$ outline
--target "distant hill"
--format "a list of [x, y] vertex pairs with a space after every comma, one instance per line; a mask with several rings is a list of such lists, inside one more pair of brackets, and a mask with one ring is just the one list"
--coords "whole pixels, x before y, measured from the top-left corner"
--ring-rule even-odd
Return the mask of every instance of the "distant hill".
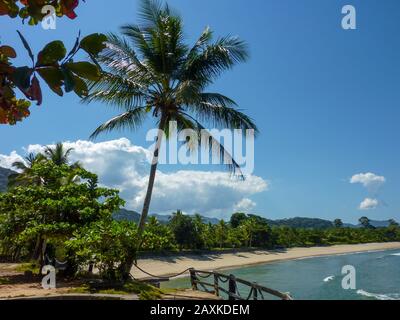
[[[114, 219], [119, 220], [126, 220], [135, 222], [139, 222], [140, 217], [140, 213], [136, 212], [136, 211], [124, 209], [120, 209], [118, 212], [114, 213]], [[164, 224], [168, 223], [169, 219], [170, 219], [171, 215], [150, 214], [150, 216], [152, 216], [156, 217], [159, 222]], [[209, 224], [207, 223], [217, 224], [220, 220], [216, 218], [210, 218], [202, 216], [203, 222]]]
[[136, 223], [139, 222], [140, 217], [140, 213], [137, 212], [132, 210], [120, 209], [119, 211], [113, 214], [114, 219], [117, 220], [124, 220], [136, 222]]
[[[315, 229], [327, 229], [333, 227], [333, 223], [332, 221], [316, 218], [299, 217], [284, 219], [273, 220], [267, 219], [260, 217], [263, 221], [267, 222], [271, 226], [286, 226], [294, 228]], [[132, 210], [121, 209], [113, 215], [116, 220], [126, 220], [130, 221], [139, 222], [140, 217], [140, 213]], [[149, 216], [155, 216], [160, 223], [165, 224], [170, 220], [171, 215], [166, 215], [152, 214]], [[384, 221], [370, 220], [371, 225], [377, 228], [389, 226], [390, 222], [388, 221]], [[206, 223], [217, 224], [220, 220], [216, 218], [211, 218], [202, 216], [203, 222]], [[344, 223], [343, 226], [350, 228], [358, 228], [362, 227], [360, 224], [356, 225], [348, 223]]]
[[[377, 228], [381, 228], [388, 227], [390, 225], [390, 221], [388, 220], [381, 221], [377, 220], [370, 220], [370, 224], [374, 227]], [[362, 226], [361, 224], [357, 224], [357, 225], [345, 223], [344, 225], [345, 227], [356, 228], [361, 228]]]
[[0, 168], [0, 192], [3, 192], [7, 190], [8, 178], [8, 176], [15, 173], [14, 171], [1, 167]]
[[[166, 215], [152, 214], [150, 215], [158, 218], [156, 219], [162, 223], [168, 223], [169, 219], [170, 219], [171, 215]], [[211, 218], [203, 216], [201, 216], [204, 223], [209, 224], [207, 223], [215, 224], [219, 223], [220, 219], [215, 218]], [[188, 215], [193, 217], [195, 215]]]
[[[387, 227], [390, 225], [390, 221], [384, 221], [370, 220], [370, 224], [376, 228], [380, 228]], [[360, 226], [362, 225], [357, 225]]]
[[327, 220], [316, 218], [296, 217], [294, 218], [283, 219], [275, 220], [267, 220], [268, 224], [272, 226], [286, 226], [294, 228], [307, 228], [324, 229], [331, 228], [334, 224], [330, 221]]

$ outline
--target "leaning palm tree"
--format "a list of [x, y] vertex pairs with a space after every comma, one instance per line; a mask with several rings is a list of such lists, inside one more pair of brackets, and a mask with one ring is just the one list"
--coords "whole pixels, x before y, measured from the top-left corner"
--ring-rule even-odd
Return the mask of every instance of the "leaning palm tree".
[[[207, 87], [225, 71], [230, 69], [237, 63], [246, 61], [248, 56], [246, 44], [236, 37], [227, 36], [212, 41], [212, 31], [207, 27], [192, 48], [185, 44], [183, 34], [183, 25], [181, 17], [171, 11], [168, 5], [163, 6], [158, 0], [142, 0], [141, 4], [139, 24], [124, 25], [121, 29], [123, 36], [109, 34], [107, 47], [98, 58], [103, 70], [103, 75], [99, 81], [91, 83], [89, 95], [83, 100], [87, 102], [98, 101], [117, 106], [122, 109], [121, 113], [98, 127], [90, 137], [94, 138], [104, 132], [127, 128], [137, 129], [147, 117], [151, 116], [157, 124], [159, 131], [153, 155], [148, 185], [138, 230], [140, 236], [143, 232], [150, 205], [163, 133], [168, 137], [169, 121], [175, 121], [178, 130], [191, 129], [198, 133], [200, 143], [200, 132], [207, 135], [204, 124], [208, 124], [215, 128], [242, 129], [253, 129], [257, 131], [256, 126], [250, 118], [236, 109], [237, 105], [233, 100], [219, 93], [207, 92]], [[218, 145], [221, 152], [220, 156], [231, 161], [225, 161], [234, 172], [241, 169], [228, 153], [210, 133], [207, 138], [211, 145]]]

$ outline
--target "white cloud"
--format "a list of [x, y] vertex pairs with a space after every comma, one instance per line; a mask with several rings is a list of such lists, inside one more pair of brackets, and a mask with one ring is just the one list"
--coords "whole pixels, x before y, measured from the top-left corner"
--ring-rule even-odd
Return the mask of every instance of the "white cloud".
[[256, 203], [250, 199], [248, 198], [244, 198], [236, 204], [235, 203], [234, 210], [234, 211], [241, 212], [249, 213], [256, 205]]
[[376, 174], [370, 172], [368, 173], [362, 173], [354, 175], [350, 180], [350, 183], [355, 184], [355, 183], [359, 183], [371, 191], [377, 191], [386, 181], [385, 177], [376, 175]]
[[[268, 189], [268, 182], [261, 178], [253, 175], [248, 176], [244, 181], [233, 178], [226, 172], [192, 171], [162, 172], [167, 165], [162, 165], [157, 172], [150, 210], [154, 213], [170, 213], [174, 210], [179, 209], [191, 214], [196, 212], [209, 216], [215, 216], [221, 218], [229, 217], [235, 209], [240, 208], [250, 210], [256, 205], [249, 197]], [[80, 161], [86, 169], [99, 175], [100, 183], [106, 186], [119, 189], [122, 197], [127, 201], [127, 208], [140, 211], [144, 199], [148, 181], [149, 167], [148, 159], [150, 155], [149, 151], [143, 147], [134, 145], [126, 138], [97, 143], [81, 140], [74, 142], [65, 142], [65, 147], [74, 149], [71, 155], [71, 161]], [[26, 152], [41, 152], [45, 146], [40, 145], [30, 145], [26, 148]]]
[[17, 161], [23, 161], [23, 158], [19, 155], [18, 155], [16, 151], [13, 151], [9, 154], [11, 155], [6, 155], [0, 154], [0, 167], [6, 168], [9, 169], [13, 169], [12, 166], [13, 163]]
[[379, 203], [380, 202], [376, 199], [366, 198], [361, 203], [359, 207], [360, 210], [369, 210], [376, 209], [378, 207]]

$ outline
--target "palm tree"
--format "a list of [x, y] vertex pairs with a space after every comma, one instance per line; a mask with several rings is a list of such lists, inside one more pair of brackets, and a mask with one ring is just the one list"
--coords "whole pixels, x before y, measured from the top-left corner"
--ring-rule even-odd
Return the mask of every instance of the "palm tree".
[[343, 223], [341, 219], [335, 219], [333, 223], [336, 228], [340, 228], [343, 227]]
[[[63, 143], [59, 142], [53, 147], [47, 146], [44, 151], [44, 155], [55, 164], [58, 166], [64, 165], [65, 164], [69, 164], [69, 159], [70, 155], [74, 148], [70, 148], [66, 149]], [[76, 162], [71, 165], [71, 167], [78, 167], [80, 166], [78, 162]]]
[[399, 225], [399, 223], [394, 219], [389, 219], [389, 226], [391, 226], [398, 227]]
[[32, 166], [37, 163], [44, 160], [45, 158], [41, 153], [37, 154], [29, 153], [23, 160], [19, 161], [15, 161], [12, 165], [12, 167], [20, 172], [12, 174], [8, 177], [8, 187], [14, 187], [20, 185], [26, 185], [33, 184], [38, 185], [43, 182], [41, 178], [32, 174]]
[[360, 225], [364, 227], [365, 228], [373, 228], [373, 227], [370, 223], [370, 219], [367, 217], [364, 216], [359, 219]]
[[[250, 118], [236, 109], [237, 105], [233, 100], [219, 93], [207, 92], [206, 88], [214, 82], [223, 72], [232, 68], [235, 64], [246, 61], [248, 56], [246, 44], [236, 37], [226, 36], [213, 41], [212, 32], [207, 26], [192, 48], [184, 43], [182, 18], [171, 11], [168, 5], [163, 6], [158, 0], [141, 0], [140, 23], [122, 26], [121, 30], [124, 37], [110, 33], [107, 47], [99, 57], [99, 62], [103, 69], [103, 78], [90, 85], [90, 93], [84, 102], [98, 101], [117, 106], [121, 109], [121, 113], [98, 127], [90, 137], [95, 138], [101, 133], [125, 128], [132, 129], [138, 128], [148, 116], [152, 116], [159, 130], [150, 171], [148, 185], [138, 230], [140, 236], [143, 232], [150, 205], [157, 167], [160, 148], [164, 131], [168, 137], [169, 121], [176, 121], [178, 130], [191, 129], [198, 133], [199, 139], [201, 130], [207, 135], [202, 122], [209, 124], [216, 128], [241, 129], [252, 129], [257, 132], [256, 126]], [[221, 158], [230, 159], [230, 169], [234, 172], [240, 167], [210, 133], [207, 138], [213, 145], [218, 145], [221, 151]]]

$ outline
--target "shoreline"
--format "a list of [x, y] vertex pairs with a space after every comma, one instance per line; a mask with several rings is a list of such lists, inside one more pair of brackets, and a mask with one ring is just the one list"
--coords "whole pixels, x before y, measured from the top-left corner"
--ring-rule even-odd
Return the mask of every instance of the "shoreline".
[[[389, 242], [387, 243], [375, 243], [361, 244], [337, 245], [322, 247], [301, 247], [277, 250], [238, 251], [234, 253], [215, 253], [215, 252], [200, 254], [176, 254], [153, 257], [147, 257], [138, 259], [138, 266], [147, 272], [157, 276], [164, 277], [174, 275], [192, 267], [196, 269], [209, 271], [216, 270], [223, 270], [257, 265], [275, 262], [336, 255], [362, 253], [376, 251], [382, 251], [396, 249], [400, 249], [400, 242]], [[152, 278], [134, 267], [131, 272], [136, 279], [145, 279]], [[188, 272], [180, 276], [183, 277], [187, 276]]]

